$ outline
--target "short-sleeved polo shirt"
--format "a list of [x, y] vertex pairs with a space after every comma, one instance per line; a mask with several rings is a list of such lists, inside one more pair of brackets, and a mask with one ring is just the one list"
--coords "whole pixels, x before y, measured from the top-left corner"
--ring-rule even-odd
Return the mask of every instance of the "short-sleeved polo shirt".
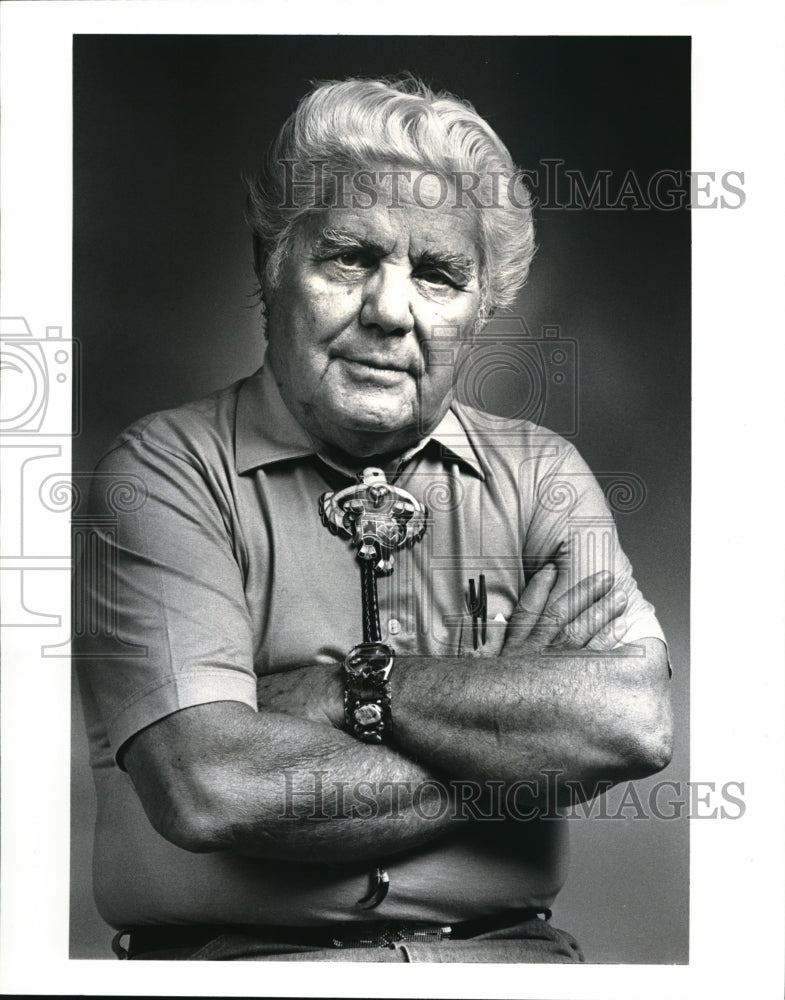
[[[347, 487], [356, 477], [326, 461], [287, 409], [268, 368], [201, 401], [145, 418], [125, 431], [99, 464], [90, 504], [101, 539], [93, 602], [106, 604], [103, 620], [115, 624], [83, 642], [80, 678], [99, 802], [95, 873], [98, 905], [111, 923], [220, 922], [306, 924], [352, 919], [352, 906], [367, 888], [364, 873], [350, 866], [271, 862], [224, 855], [192, 855], [166, 842], [151, 828], [115, 755], [131, 736], [172, 712], [207, 702], [232, 700], [257, 708], [256, 676], [310, 665], [334, 666], [362, 636], [359, 567], [350, 541], [329, 533], [321, 523], [317, 501], [323, 492]], [[662, 634], [652, 608], [637, 589], [602, 490], [572, 444], [529, 422], [504, 420], [454, 402], [436, 431], [400, 462], [394, 481], [423, 500], [430, 514], [423, 541], [398, 553], [393, 573], [378, 578], [381, 633], [400, 655], [461, 655], [469, 642], [468, 580], [486, 576], [489, 621], [504, 626], [528, 577], [568, 541], [574, 579], [608, 568], [627, 595], [624, 642]], [[401, 858], [389, 867], [395, 888], [384, 905], [388, 919], [453, 920], [517, 906], [550, 904], [566, 871], [563, 823], [527, 823], [513, 853], [474, 833], [446, 838]], [[140, 500], [121, 511], [111, 499], [122, 482], [132, 483]]]

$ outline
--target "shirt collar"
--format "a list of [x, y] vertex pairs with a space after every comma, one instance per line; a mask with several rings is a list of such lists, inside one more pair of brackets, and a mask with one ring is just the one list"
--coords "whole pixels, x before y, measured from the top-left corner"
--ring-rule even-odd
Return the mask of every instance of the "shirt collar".
[[476, 473], [480, 479], [485, 480], [486, 476], [485, 470], [473, 445], [461, 421], [453, 403], [431, 436], [431, 442], [433, 446], [438, 446], [442, 459], [452, 456], [458, 459]]
[[[235, 465], [239, 474], [273, 463], [315, 455], [316, 451], [312, 440], [286, 407], [270, 368], [264, 366], [243, 382], [239, 392], [235, 433]], [[458, 416], [451, 407], [431, 435], [425, 447], [438, 448], [441, 459], [456, 458], [478, 475], [481, 479], [485, 479], [485, 471]]]
[[237, 472], [241, 474], [255, 468], [276, 462], [315, 454], [310, 437], [294, 418], [284, 403], [269, 367], [263, 367], [243, 382], [239, 393], [235, 433], [235, 460]]

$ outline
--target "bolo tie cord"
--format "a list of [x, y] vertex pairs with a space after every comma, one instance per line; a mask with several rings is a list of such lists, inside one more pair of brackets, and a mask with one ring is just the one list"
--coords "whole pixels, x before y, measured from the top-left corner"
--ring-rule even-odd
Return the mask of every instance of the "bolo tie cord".
[[[381, 632], [379, 615], [378, 594], [375, 566], [373, 560], [362, 560], [361, 565], [361, 582], [363, 633], [365, 642], [381, 642]], [[356, 904], [366, 910], [374, 909], [382, 903], [388, 894], [390, 886], [389, 874], [384, 868], [378, 867], [370, 873], [370, 885], [368, 893], [359, 900]]]
[[381, 642], [381, 634], [379, 614], [378, 595], [375, 566], [373, 560], [364, 560], [360, 562], [361, 570], [361, 584], [363, 633], [365, 642]]

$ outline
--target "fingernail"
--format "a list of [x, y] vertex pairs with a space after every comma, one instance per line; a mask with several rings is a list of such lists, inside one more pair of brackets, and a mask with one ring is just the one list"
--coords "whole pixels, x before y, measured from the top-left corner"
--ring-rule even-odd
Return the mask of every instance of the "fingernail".
[[543, 566], [543, 571], [549, 573], [556, 573], [556, 567], [554, 563], [549, 562]]
[[624, 590], [615, 590], [613, 599], [616, 606], [622, 606], [626, 605], [627, 601], [627, 596]]

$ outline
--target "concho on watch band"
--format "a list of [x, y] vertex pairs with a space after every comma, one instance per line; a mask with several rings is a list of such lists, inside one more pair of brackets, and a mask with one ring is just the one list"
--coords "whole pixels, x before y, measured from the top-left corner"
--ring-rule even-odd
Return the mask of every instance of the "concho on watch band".
[[344, 716], [347, 730], [363, 742], [372, 743], [390, 742], [392, 736], [392, 716], [389, 678], [394, 661], [394, 650], [382, 642], [359, 643], [350, 650], [344, 661]]

